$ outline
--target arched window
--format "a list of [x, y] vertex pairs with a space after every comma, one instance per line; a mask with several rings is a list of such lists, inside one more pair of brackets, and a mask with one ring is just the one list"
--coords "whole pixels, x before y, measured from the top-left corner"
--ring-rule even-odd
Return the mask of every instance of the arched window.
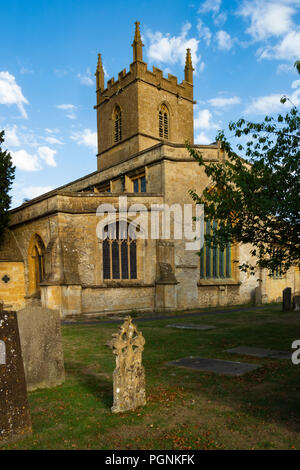
[[[202, 251], [200, 258], [200, 278], [205, 279], [218, 279], [231, 278], [231, 245], [227, 243], [227, 246], [222, 250], [219, 246], [211, 247], [210, 248], [207, 244]], [[205, 226], [205, 233], [213, 233], [213, 228], [217, 227], [217, 222], [206, 221]]]
[[159, 137], [166, 139], [170, 138], [169, 137], [169, 114], [168, 109], [166, 105], [162, 104], [160, 107], [159, 112]]
[[103, 279], [106, 280], [110, 279], [115, 280], [137, 279], [137, 266], [136, 241], [129, 236], [128, 231], [128, 224], [124, 221], [120, 221], [106, 226], [104, 229], [105, 234], [105, 238], [103, 241]]
[[30, 293], [40, 292], [40, 284], [43, 280], [45, 276], [45, 246], [42, 239], [39, 235], [35, 234], [32, 239], [30, 245], [28, 254], [29, 270]]
[[114, 141], [115, 143], [121, 141], [122, 137], [122, 115], [121, 110], [119, 106], [116, 106], [114, 112], [113, 116], [113, 120], [114, 130], [113, 128], [114, 136]]

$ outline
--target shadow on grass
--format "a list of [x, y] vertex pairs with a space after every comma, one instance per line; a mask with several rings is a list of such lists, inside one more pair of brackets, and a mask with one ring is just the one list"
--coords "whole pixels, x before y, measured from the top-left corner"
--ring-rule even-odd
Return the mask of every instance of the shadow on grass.
[[103, 373], [95, 371], [86, 367], [86, 364], [74, 363], [69, 361], [65, 363], [66, 374], [67, 372], [67, 377], [69, 376], [76, 380], [87, 392], [93, 396], [98, 400], [100, 400], [106, 410], [110, 410], [113, 404], [113, 382], [105, 378]]

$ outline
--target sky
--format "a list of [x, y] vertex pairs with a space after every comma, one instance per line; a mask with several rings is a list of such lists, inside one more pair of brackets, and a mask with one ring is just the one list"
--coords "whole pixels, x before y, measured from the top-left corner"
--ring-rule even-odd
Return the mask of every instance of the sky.
[[0, 130], [5, 130], [4, 148], [10, 151], [16, 170], [12, 193], [12, 207], [18, 206], [26, 199], [30, 199], [90, 173], [96, 170], [96, 146], [95, 73], [98, 52], [102, 54], [106, 80], [117, 75], [124, 67], [128, 70], [133, 58], [131, 46], [134, 34], [134, 22], [139, 21], [144, 45], [143, 57], [151, 71], [153, 65], [163, 70], [165, 76], [170, 73], [178, 77], [179, 82], [183, 81], [186, 47], [191, 49], [194, 71], [194, 97], [197, 102], [194, 109], [195, 144], [208, 144], [214, 141], [218, 129], [224, 129], [229, 137], [228, 123], [242, 117], [251, 121], [261, 121], [264, 116], [288, 110], [290, 103], [280, 104], [280, 96], [287, 95], [296, 107], [300, 102], [300, 77], [293, 66], [295, 60], [300, 60], [300, 0], [190, 0], [141, 1], [63, 0], [0, 0], [1, 24], [0, 65]]

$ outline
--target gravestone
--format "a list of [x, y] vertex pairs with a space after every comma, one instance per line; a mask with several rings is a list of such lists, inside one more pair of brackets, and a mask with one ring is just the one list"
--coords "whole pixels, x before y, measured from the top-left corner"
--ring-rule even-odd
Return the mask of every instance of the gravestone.
[[145, 373], [142, 364], [142, 352], [144, 348], [145, 340], [141, 332], [138, 332], [136, 326], [132, 324], [132, 320], [130, 316], [125, 319], [120, 329], [119, 333], [113, 334], [113, 338], [108, 344], [116, 356], [116, 368], [113, 374], [113, 381], [114, 401], [111, 409], [113, 413], [123, 412], [135, 409], [146, 404], [145, 383]]
[[289, 352], [284, 351], [261, 348], [245, 346], [241, 346], [230, 349], [224, 351], [235, 354], [244, 355], [263, 358], [261, 357], [266, 357], [274, 359], [285, 359], [290, 360], [291, 356], [291, 353]]
[[17, 316], [23, 360], [28, 391], [32, 391], [40, 388], [49, 388], [57, 386], [61, 384], [65, 381], [64, 358], [62, 344], [60, 318], [58, 311], [48, 309], [40, 307], [29, 307], [18, 311]]
[[16, 312], [0, 310], [0, 406], [0, 444], [6, 443], [31, 433], [31, 422], [28, 402], [24, 369], [22, 357]]
[[261, 286], [257, 286], [254, 291], [255, 293], [255, 305], [261, 305], [262, 303], [262, 293]]
[[170, 324], [166, 326], [169, 328], [185, 329], [194, 330], [206, 330], [213, 329], [216, 327], [212, 325], [200, 324]]
[[241, 376], [248, 372], [252, 371], [261, 367], [260, 365], [222, 360], [217, 359], [205, 358], [191, 356], [173, 361], [168, 363], [169, 365], [186, 368], [193, 369], [206, 372], [211, 372], [222, 375], [227, 375], [237, 377]]
[[292, 300], [291, 289], [292, 288], [288, 287], [284, 289], [283, 292], [282, 299], [283, 297], [283, 311], [288, 311], [292, 310]]

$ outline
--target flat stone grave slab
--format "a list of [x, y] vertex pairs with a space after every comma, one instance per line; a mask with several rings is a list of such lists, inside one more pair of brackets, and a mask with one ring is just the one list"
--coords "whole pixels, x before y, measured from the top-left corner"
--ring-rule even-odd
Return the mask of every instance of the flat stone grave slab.
[[165, 327], [172, 328], [184, 329], [199, 330], [207, 330], [215, 328], [216, 327], [212, 325], [198, 324], [170, 324]]
[[187, 368], [198, 369], [196, 370], [204, 371], [213, 372], [217, 374], [224, 375], [234, 376], [236, 377], [241, 376], [253, 370], [260, 368], [262, 366], [255, 364], [244, 363], [238, 362], [228, 361], [216, 359], [204, 358], [192, 356], [173, 361], [168, 363], [170, 365]]
[[245, 346], [240, 346], [238, 347], [226, 350], [225, 352], [234, 353], [232, 354], [246, 355], [256, 357], [268, 357], [274, 359], [285, 359], [290, 360], [291, 358], [291, 353], [285, 351], [275, 350]]

